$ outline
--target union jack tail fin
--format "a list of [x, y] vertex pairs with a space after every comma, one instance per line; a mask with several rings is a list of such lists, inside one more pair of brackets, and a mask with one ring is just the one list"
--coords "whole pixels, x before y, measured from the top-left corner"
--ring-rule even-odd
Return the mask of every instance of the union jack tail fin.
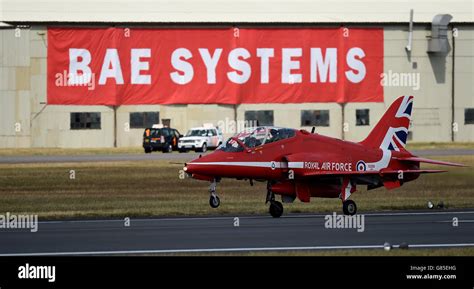
[[402, 96], [395, 100], [376, 125], [367, 137], [367, 138], [360, 143], [371, 148], [379, 148], [383, 150], [402, 151], [406, 151], [405, 148], [407, 140], [413, 105], [413, 96]]

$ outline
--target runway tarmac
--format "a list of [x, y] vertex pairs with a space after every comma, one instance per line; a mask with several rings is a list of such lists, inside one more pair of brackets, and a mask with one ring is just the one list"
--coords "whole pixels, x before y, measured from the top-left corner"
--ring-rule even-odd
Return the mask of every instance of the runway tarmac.
[[[135, 161], [158, 160], [183, 161], [182, 162], [193, 160], [198, 157], [200, 153], [167, 153], [155, 152], [151, 154], [125, 154], [95, 155], [62, 155], [40, 156], [0, 156], [0, 163], [42, 163], [75, 162], [95, 162], [118, 161]], [[444, 149], [442, 150], [415, 150], [411, 151], [414, 155], [421, 156], [436, 156], [459, 155], [474, 155], [474, 149], [450, 149], [448, 150]]]
[[[364, 232], [359, 232], [355, 229], [333, 229], [325, 227], [325, 215], [292, 214], [276, 219], [265, 216], [188, 217], [177, 218], [131, 219], [129, 227], [125, 227], [124, 220], [98, 220], [40, 221], [37, 232], [33, 233], [25, 229], [0, 229], [0, 256], [13, 255], [87, 255], [142, 254], [193, 252], [238, 252], [245, 251], [347, 249], [368, 248], [382, 248], [384, 243], [388, 242], [395, 246], [405, 242], [411, 247], [433, 248], [440, 247], [461, 247], [474, 246], [474, 208], [460, 211], [388, 212], [380, 213], [369, 213], [364, 215]], [[456, 216], [459, 222], [457, 227], [453, 226], [453, 220]], [[235, 217], [239, 218], [239, 226], [235, 226]]]

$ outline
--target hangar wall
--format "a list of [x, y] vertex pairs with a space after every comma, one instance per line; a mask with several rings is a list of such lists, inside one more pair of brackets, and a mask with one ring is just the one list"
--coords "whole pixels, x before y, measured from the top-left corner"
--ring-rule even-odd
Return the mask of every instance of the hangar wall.
[[[317, 127], [318, 133], [357, 141], [363, 139], [395, 98], [401, 95], [411, 94], [415, 96], [415, 101], [411, 133], [412, 142], [450, 142], [453, 136], [455, 141], [465, 142], [474, 140], [474, 124], [465, 124], [465, 108], [474, 108], [474, 24], [457, 25], [458, 36], [453, 39], [453, 32], [448, 33], [451, 50], [447, 55], [428, 55], [427, 50], [430, 25], [415, 25], [413, 37], [413, 49], [409, 55], [405, 49], [407, 42], [407, 25], [389, 24], [380, 24], [384, 29], [384, 73], [392, 76], [397, 73], [406, 73], [408, 77], [419, 75], [420, 85], [418, 90], [405, 86], [384, 86], [385, 103], [349, 103], [344, 106], [332, 103], [282, 104], [244, 104], [235, 106], [215, 105], [152, 105], [122, 106], [117, 108], [115, 117], [113, 108], [105, 106], [58, 106], [46, 105], [47, 31], [45, 26], [36, 25], [20, 30], [20, 36], [16, 29], [0, 29], [0, 147], [112, 147], [116, 139], [116, 146], [140, 146], [143, 129], [127, 129], [130, 112], [151, 111], [159, 111], [161, 119], [171, 119], [171, 125], [184, 134], [188, 128], [204, 123], [231, 120], [244, 120], [245, 110], [273, 110], [274, 125], [311, 129], [301, 125], [301, 109], [318, 109], [329, 110], [329, 126]], [[101, 112], [101, 129], [70, 130], [70, 112]], [[370, 125], [357, 126], [355, 122], [355, 109], [369, 109]], [[453, 82], [454, 84], [454, 120], [457, 125], [457, 131], [452, 132], [452, 100]], [[453, 63], [456, 73], [453, 79]], [[232, 132], [225, 132], [228, 137]]]
[[463, 36], [456, 38], [455, 49], [456, 53], [455, 62], [455, 67], [456, 75], [454, 85], [455, 92], [454, 115], [454, 120], [459, 126], [454, 138], [455, 141], [463, 142], [474, 141], [474, 124], [465, 124], [464, 116], [465, 108], [474, 108], [474, 27], [473, 25], [465, 27], [459, 27], [459, 35]]
[[441, 12], [453, 15], [457, 22], [467, 22], [472, 21], [472, 0], [429, 0], [407, 1], [355, 0], [347, 1], [307, 0], [290, 1], [272, 0], [242, 2], [231, 0], [208, 0], [204, 1], [188, 0], [171, 1], [167, 0], [137, 0], [131, 1], [121, 0], [119, 5], [110, 5], [110, 0], [83, 0], [79, 2], [74, 0], [53, 1], [49, 0], [2, 0], [4, 13], [2, 21], [9, 22], [17, 21], [21, 22], [94, 23], [225, 23], [374, 23], [393, 23], [406, 22], [410, 8], [415, 11], [416, 23], [430, 23], [434, 15]]

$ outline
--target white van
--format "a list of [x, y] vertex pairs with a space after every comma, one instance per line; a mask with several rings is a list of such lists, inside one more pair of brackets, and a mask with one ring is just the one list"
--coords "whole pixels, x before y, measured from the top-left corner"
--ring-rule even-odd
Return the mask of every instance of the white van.
[[181, 152], [185, 152], [189, 150], [193, 150], [197, 152], [205, 152], [209, 149], [214, 149], [221, 145], [223, 141], [222, 133], [219, 128], [213, 126], [213, 125], [206, 124], [201, 127], [192, 128], [187, 132], [185, 136], [180, 138], [178, 144], [178, 150]]

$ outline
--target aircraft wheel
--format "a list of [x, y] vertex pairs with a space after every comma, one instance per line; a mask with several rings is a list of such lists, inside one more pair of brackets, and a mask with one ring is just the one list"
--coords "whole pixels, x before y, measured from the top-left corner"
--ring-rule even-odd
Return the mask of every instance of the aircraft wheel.
[[219, 207], [220, 203], [220, 200], [218, 196], [211, 196], [209, 202], [209, 203], [212, 208], [216, 208]]
[[269, 211], [272, 217], [277, 218], [279, 218], [283, 213], [283, 207], [282, 203], [281, 203], [277, 201], [272, 201], [269, 208]]
[[343, 211], [345, 215], [355, 215], [357, 211], [357, 207], [354, 201], [351, 200], [347, 200], [343, 202]]

